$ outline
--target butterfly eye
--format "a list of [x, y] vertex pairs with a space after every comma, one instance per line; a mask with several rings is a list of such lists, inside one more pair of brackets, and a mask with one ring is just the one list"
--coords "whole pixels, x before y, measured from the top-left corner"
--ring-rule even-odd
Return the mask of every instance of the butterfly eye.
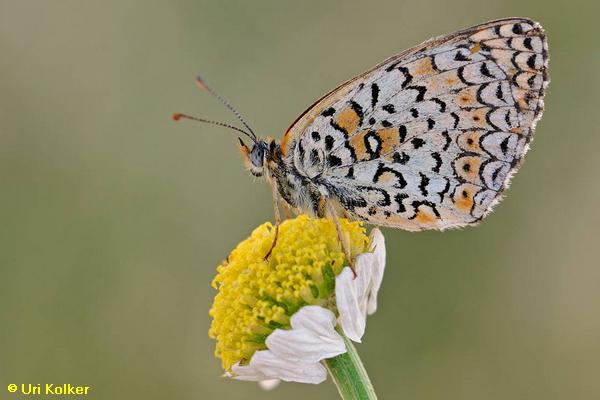
[[259, 144], [255, 145], [254, 145], [251, 151], [250, 157], [252, 164], [256, 167], [262, 167], [263, 165], [264, 153], [264, 147]]

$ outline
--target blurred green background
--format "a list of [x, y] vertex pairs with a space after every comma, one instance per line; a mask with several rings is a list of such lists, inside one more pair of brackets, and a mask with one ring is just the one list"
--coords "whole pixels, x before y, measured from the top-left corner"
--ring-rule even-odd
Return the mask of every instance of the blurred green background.
[[549, 36], [551, 86], [533, 147], [501, 206], [478, 227], [445, 233], [409, 233], [385, 229], [389, 255], [379, 312], [371, 318], [360, 350], [381, 399], [600, 399], [600, 209], [600, 137], [598, 107], [600, 51], [595, 2], [457, 0], [357, 1], [230, 1], [5, 1], [0, 1], [0, 359], [0, 399], [20, 398], [5, 391], [8, 383], [70, 383], [92, 386], [92, 399], [330, 399], [338, 396], [331, 381], [317, 386], [286, 383], [268, 394], [254, 384], [225, 380], [207, 334], [213, 290], [209, 285], [216, 265], [257, 225], [273, 218], [268, 186], [249, 177], [240, 164], [235, 136], [219, 128], [191, 123], [174, 124], [169, 117], [175, 110], [232, 122], [226, 110], [192, 83], [198, 72], [240, 109], [259, 133], [278, 137], [305, 107], [331, 88], [393, 54], [432, 37], [499, 17], [526, 16], [542, 22]]

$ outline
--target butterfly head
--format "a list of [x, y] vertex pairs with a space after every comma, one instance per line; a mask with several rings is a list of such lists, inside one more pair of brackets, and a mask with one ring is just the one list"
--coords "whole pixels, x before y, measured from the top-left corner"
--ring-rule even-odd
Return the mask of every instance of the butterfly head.
[[271, 138], [267, 139], [257, 139], [251, 149], [240, 139], [239, 141], [240, 145], [240, 149], [245, 167], [253, 175], [258, 177], [263, 176], [265, 166], [272, 157], [275, 146], [275, 142]]

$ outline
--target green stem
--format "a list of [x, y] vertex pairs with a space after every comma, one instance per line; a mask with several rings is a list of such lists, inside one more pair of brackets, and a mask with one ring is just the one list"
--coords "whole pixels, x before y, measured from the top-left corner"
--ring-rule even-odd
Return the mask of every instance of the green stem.
[[330, 375], [337, 387], [339, 394], [343, 400], [377, 400], [376, 394], [365, 369], [352, 342], [342, 334], [348, 352], [327, 360], [325, 363]]

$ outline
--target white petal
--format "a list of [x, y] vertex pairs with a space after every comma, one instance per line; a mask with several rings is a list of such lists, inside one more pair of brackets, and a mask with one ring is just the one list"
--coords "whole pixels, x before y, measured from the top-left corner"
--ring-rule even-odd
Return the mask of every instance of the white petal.
[[321, 335], [329, 335], [333, 332], [334, 334], [333, 328], [335, 325], [335, 316], [333, 312], [328, 309], [318, 306], [310, 305], [303, 307], [292, 316], [290, 322], [292, 329], [307, 329]]
[[375, 257], [375, 262], [373, 266], [372, 279], [372, 286], [368, 296], [368, 302], [367, 311], [369, 315], [373, 314], [377, 309], [377, 295], [381, 285], [383, 278], [385, 266], [386, 253], [385, 240], [380, 230], [375, 227], [371, 232], [371, 239], [372, 243], [371, 248]]
[[336, 278], [336, 301], [340, 316], [339, 321], [346, 336], [356, 342], [360, 342], [365, 330], [366, 324], [367, 300], [372, 282], [373, 265], [376, 263], [374, 254], [369, 253], [365, 253], [357, 256], [355, 262], [356, 278], [350, 267], [345, 267], [342, 271]]
[[277, 329], [266, 338], [266, 346], [278, 357], [292, 361], [310, 362], [314, 363], [324, 359], [333, 357], [346, 352], [345, 346], [342, 338], [334, 329], [336, 321], [335, 316], [331, 311], [319, 306], [304, 306], [291, 317], [291, 330]]
[[260, 381], [270, 379], [279, 379], [285, 381], [290, 381], [304, 383], [311, 383], [315, 384], [323, 382], [327, 376], [327, 372], [324, 366], [319, 363], [294, 362], [279, 358], [269, 350], [262, 350], [254, 353], [248, 365], [242, 366], [237, 364], [232, 367], [233, 374], [233, 378], [239, 380]]
[[245, 365], [239, 365], [239, 362], [232, 366], [232, 374], [226, 373], [226, 375], [233, 378], [238, 380], [251, 381], [260, 381], [264, 380], [273, 379], [271, 377], [267, 376], [252, 362], [254, 358], [258, 354], [262, 352], [266, 352], [267, 350], [259, 351], [254, 354], [249, 364]]
[[279, 385], [281, 381], [278, 379], [266, 379], [268, 380], [263, 380], [259, 381], [259, 385], [263, 390], [268, 391], [272, 390], [278, 386], [280, 386]]

